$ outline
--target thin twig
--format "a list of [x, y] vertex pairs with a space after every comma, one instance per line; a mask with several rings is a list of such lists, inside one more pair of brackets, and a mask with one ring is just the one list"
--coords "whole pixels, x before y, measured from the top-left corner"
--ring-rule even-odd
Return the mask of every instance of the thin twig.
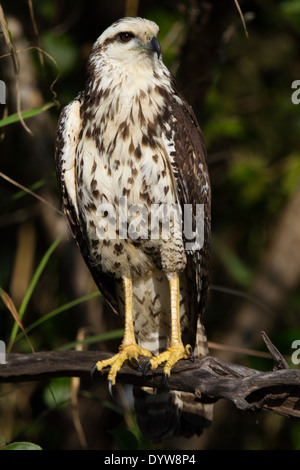
[[10, 55], [12, 59], [14, 69], [15, 77], [16, 98], [17, 106], [17, 112], [19, 116], [20, 121], [26, 131], [32, 136], [32, 132], [26, 124], [22, 116], [21, 109], [21, 98], [20, 94], [19, 75], [19, 63], [14, 44], [11, 42], [9, 31], [7, 27], [4, 12], [0, 3], [0, 24], [4, 37], [5, 41], [10, 52], [9, 56]]
[[[21, 49], [16, 50], [15, 53], [18, 54], [25, 52], [32, 51], [30, 50], [35, 50], [41, 54], [45, 55], [55, 66], [57, 68], [58, 72], [56, 76], [52, 82], [50, 86], [50, 90], [53, 96], [53, 100], [56, 106], [59, 107], [60, 103], [57, 98], [57, 94], [54, 89], [55, 84], [56, 84], [60, 77], [60, 69], [56, 61], [49, 53], [37, 46], [28, 46], [28, 47]], [[11, 56], [11, 53], [1, 54], [0, 59], [2, 59]]]
[[[39, 37], [39, 33], [36, 21], [33, 7], [32, 0], [28, 0], [28, 5], [30, 13], [30, 15], [34, 31], [35, 34], [38, 42], [40, 41]], [[43, 54], [40, 52], [39, 54], [41, 65], [44, 66], [44, 61]]]
[[239, 0], [234, 0], [234, 2], [241, 18], [241, 19], [245, 33], [246, 37], [249, 38], [249, 37], [248, 33], [247, 28], [244, 17], [239, 4], [238, 1]]
[[34, 197], [44, 204], [51, 208], [53, 210], [60, 215], [64, 215], [63, 212], [58, 209], [41, 196], [12, 179], [6, 175], [4, 173], [0, 172], [0, 177], [1, 177], [9, 182], [15, 186], [21, 189], [27, 193]]

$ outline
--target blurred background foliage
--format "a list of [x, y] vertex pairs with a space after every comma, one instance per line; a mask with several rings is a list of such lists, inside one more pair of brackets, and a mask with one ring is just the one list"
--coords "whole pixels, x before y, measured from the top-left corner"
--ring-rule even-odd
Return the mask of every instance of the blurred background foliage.
[[[61, 206], [54, 170], [54, 132], [61, 107], [74, 98], [84, 85], [85, 66], [93, 41], [115, 20], [125, 15], [146, 17], [159, 23], [164, 61], [177, 78], [179, 86], [195, 110], [206, 141], [213, 194], [212, 221], [212, 287], [204, 320], [210, 341], [237, 347], [265, 350], [259, 333], [263, 328], [280, 350], [290, 358], [292, 342], [300, 337], [299, 311], [300, 307], [299, 281], [300, 277], [300, 187], [300, 105], [291, 103], [292, 82], [300, 78], [300, 0], [252, 0], [239, 2], [247, 27], [247, 36], [234, 0], [215, 1], [187, 0], [102, 1], [64, 0], [17, 0], [0, 2], [15, 53], [13, 61], [3, 34], [0, 38], [0, 77], [7, 86], [6, 105], [1, 105], [0, 150], [1, 154], [0, 205], [1, 245], [0, 284], [2, 291], [0, 337], [15, 352], [31, 352], [28, 342], [15, 325], [15, 320], [6, 304], [4, 293], [8, 294], [28, 331], [29, 339], [35, 351], [71, 347], [80, 339], [89, 338], [90, 345], [79, 346], [115, 351], [119, 343], [121, 324], [110, 313], [98, 294], [73, 241], [69, 238], [64, 218], [53, 209], [4, 178], [4, 174], [42, 197], [58, 210]], [[0, 442], [31, 441], [46, 449], [78, 449], [153, 448], [140, 435], [135, 420], [129, 387], [118, 387], [117, 402], [110, 400], [103, 382], [78, 381], [65, 378], [43, 383], [1, 385], [0, 391]], [[227, 403], [217, 403], [212, 429], [202, 437], [188, 441], [178, 440], [168, 444], [181, 449], [300, 449], [300, 423], [265, 412], [252, 416], [240, 414]], [[210, 353], [262, 369], [272, 369], [270, 361], [243, 354], [226, 355], [212, 347]], [[17, 115], [13, 124], [8, 125], [7, 117], [18, 112], [17, 82], [19, 86], [20, 110], [28, 111], [26, 123], [33, 135], [26, 130]], [[213, 54], [210, 46], [218, 40]], [[111, 338], [102, 334], [112, 331]]]

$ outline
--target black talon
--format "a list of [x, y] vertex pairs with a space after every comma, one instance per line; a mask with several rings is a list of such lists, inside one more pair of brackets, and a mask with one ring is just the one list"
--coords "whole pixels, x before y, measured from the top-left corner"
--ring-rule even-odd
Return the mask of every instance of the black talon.
[[151, 361], [149, 361], [145, 366], [143, 370], [143, 377], [145, 377], [147, 373], [151, 366]]
[[138, 361], [135, 357], [132, 357], [130, 360], [131, 363], [138, 368], [139, 368], [140, 371], [143, 371], [143, 369], [139, 362]]
[[165, 373], [163, 375], [163, 383], [167, 390], [170, 391], [169, 385], [168, 382], [168, 375], [169, 374]]
[[108, 382], [108, 390], [110, 395], [113, 399], [115, 398], [113, 394], [112, 387], [112, 380], [109, 379], [107, 382]]
[[195, 360], [193, 348], [191, 346], [189, 349], [190, 354], [190, 358], [188, 359], [192, 360], [190, 361], [194, 363]]
[[96, 364], [91, 368], [90, 375], [91, 375], [91, 379], [93, 380], [93, 376], [95, 372], [97, 369], [97, 364]]

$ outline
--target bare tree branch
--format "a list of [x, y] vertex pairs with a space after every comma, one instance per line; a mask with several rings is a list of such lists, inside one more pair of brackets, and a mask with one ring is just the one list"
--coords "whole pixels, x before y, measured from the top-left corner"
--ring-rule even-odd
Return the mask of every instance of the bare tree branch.
[[[255, 412], [263, 409], [267, 409], [282, 415], [290, 417], [300, 418], [300, 370], [290, 369], [286, 361], [264, 333], [263, 337], [274, 362], [274, 370], [269, 372], [263, 372], [239, 365], [230, 363], [210, 356], [194, 362], [180, 361], [172, 370], [168, 385], [170, 390], [177, 390], [194, 393], [197, 400], [213, 403], [221, 399], [226, 399], [232, 402], [240, 411]], [[52, 377], [71, 376], [87, 377], [96, 361], [107, 358], [111, 354], [92, 351], [51, 351], [29, 354], [8, 354], [7, 363], [0, 366], [0, 382], [17, 382], [47, 379]], [[162, 366], [155, 371], [149, 371], [145, 377], [139, 369], [135, 369], [128, 364], [124, 364], [117, 377], [118, 381], [124, 383], [129, 383], [136, 386], [144, 386], [164, 389], [166, 385], [162, 379]], [[143, 368], [146, 364], [148, 359], [141, 357], [139, 362]], [[95, 373], [93, 378], [100, 377], [100, 374]]]

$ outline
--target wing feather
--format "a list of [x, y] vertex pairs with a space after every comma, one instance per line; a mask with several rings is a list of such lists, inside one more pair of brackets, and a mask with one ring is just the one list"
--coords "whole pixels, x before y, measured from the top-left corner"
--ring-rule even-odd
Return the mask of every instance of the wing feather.
[[[201, 323], [197, 321], [202, 317], [206, 302], [209, 284], [210, 249], [211, 214], [211, 191], [207, 165], [207, 155], [203, 137], [196, 118], [191, 107], [187, 104], [185, 100], [176, 96], [172, 102], [170, 113], [174, 118], [173, 131], [173, 136], [175, 147], [175, 151], [170, 157], [177, 187], [177, 191], [179, 202], [183, 210], [184, 204], [191, 204], [193, 209], [192, 214], [193, 227], [196, 227], [195, 217], [197, 204], [204, 204], [204, 244], [200, 250], [190, 251], [186, 251], [187, 261], [186, 276], [188, 277], [189, 295], [190, 300], [189, 319], [190, 328], [185, 340], [195, 342], [195, 337], [196, 325]], [[185, 242], [190, 242], [190, 240], [185, 240]], [[192, 334], [194, 338], [190, 338]]]

